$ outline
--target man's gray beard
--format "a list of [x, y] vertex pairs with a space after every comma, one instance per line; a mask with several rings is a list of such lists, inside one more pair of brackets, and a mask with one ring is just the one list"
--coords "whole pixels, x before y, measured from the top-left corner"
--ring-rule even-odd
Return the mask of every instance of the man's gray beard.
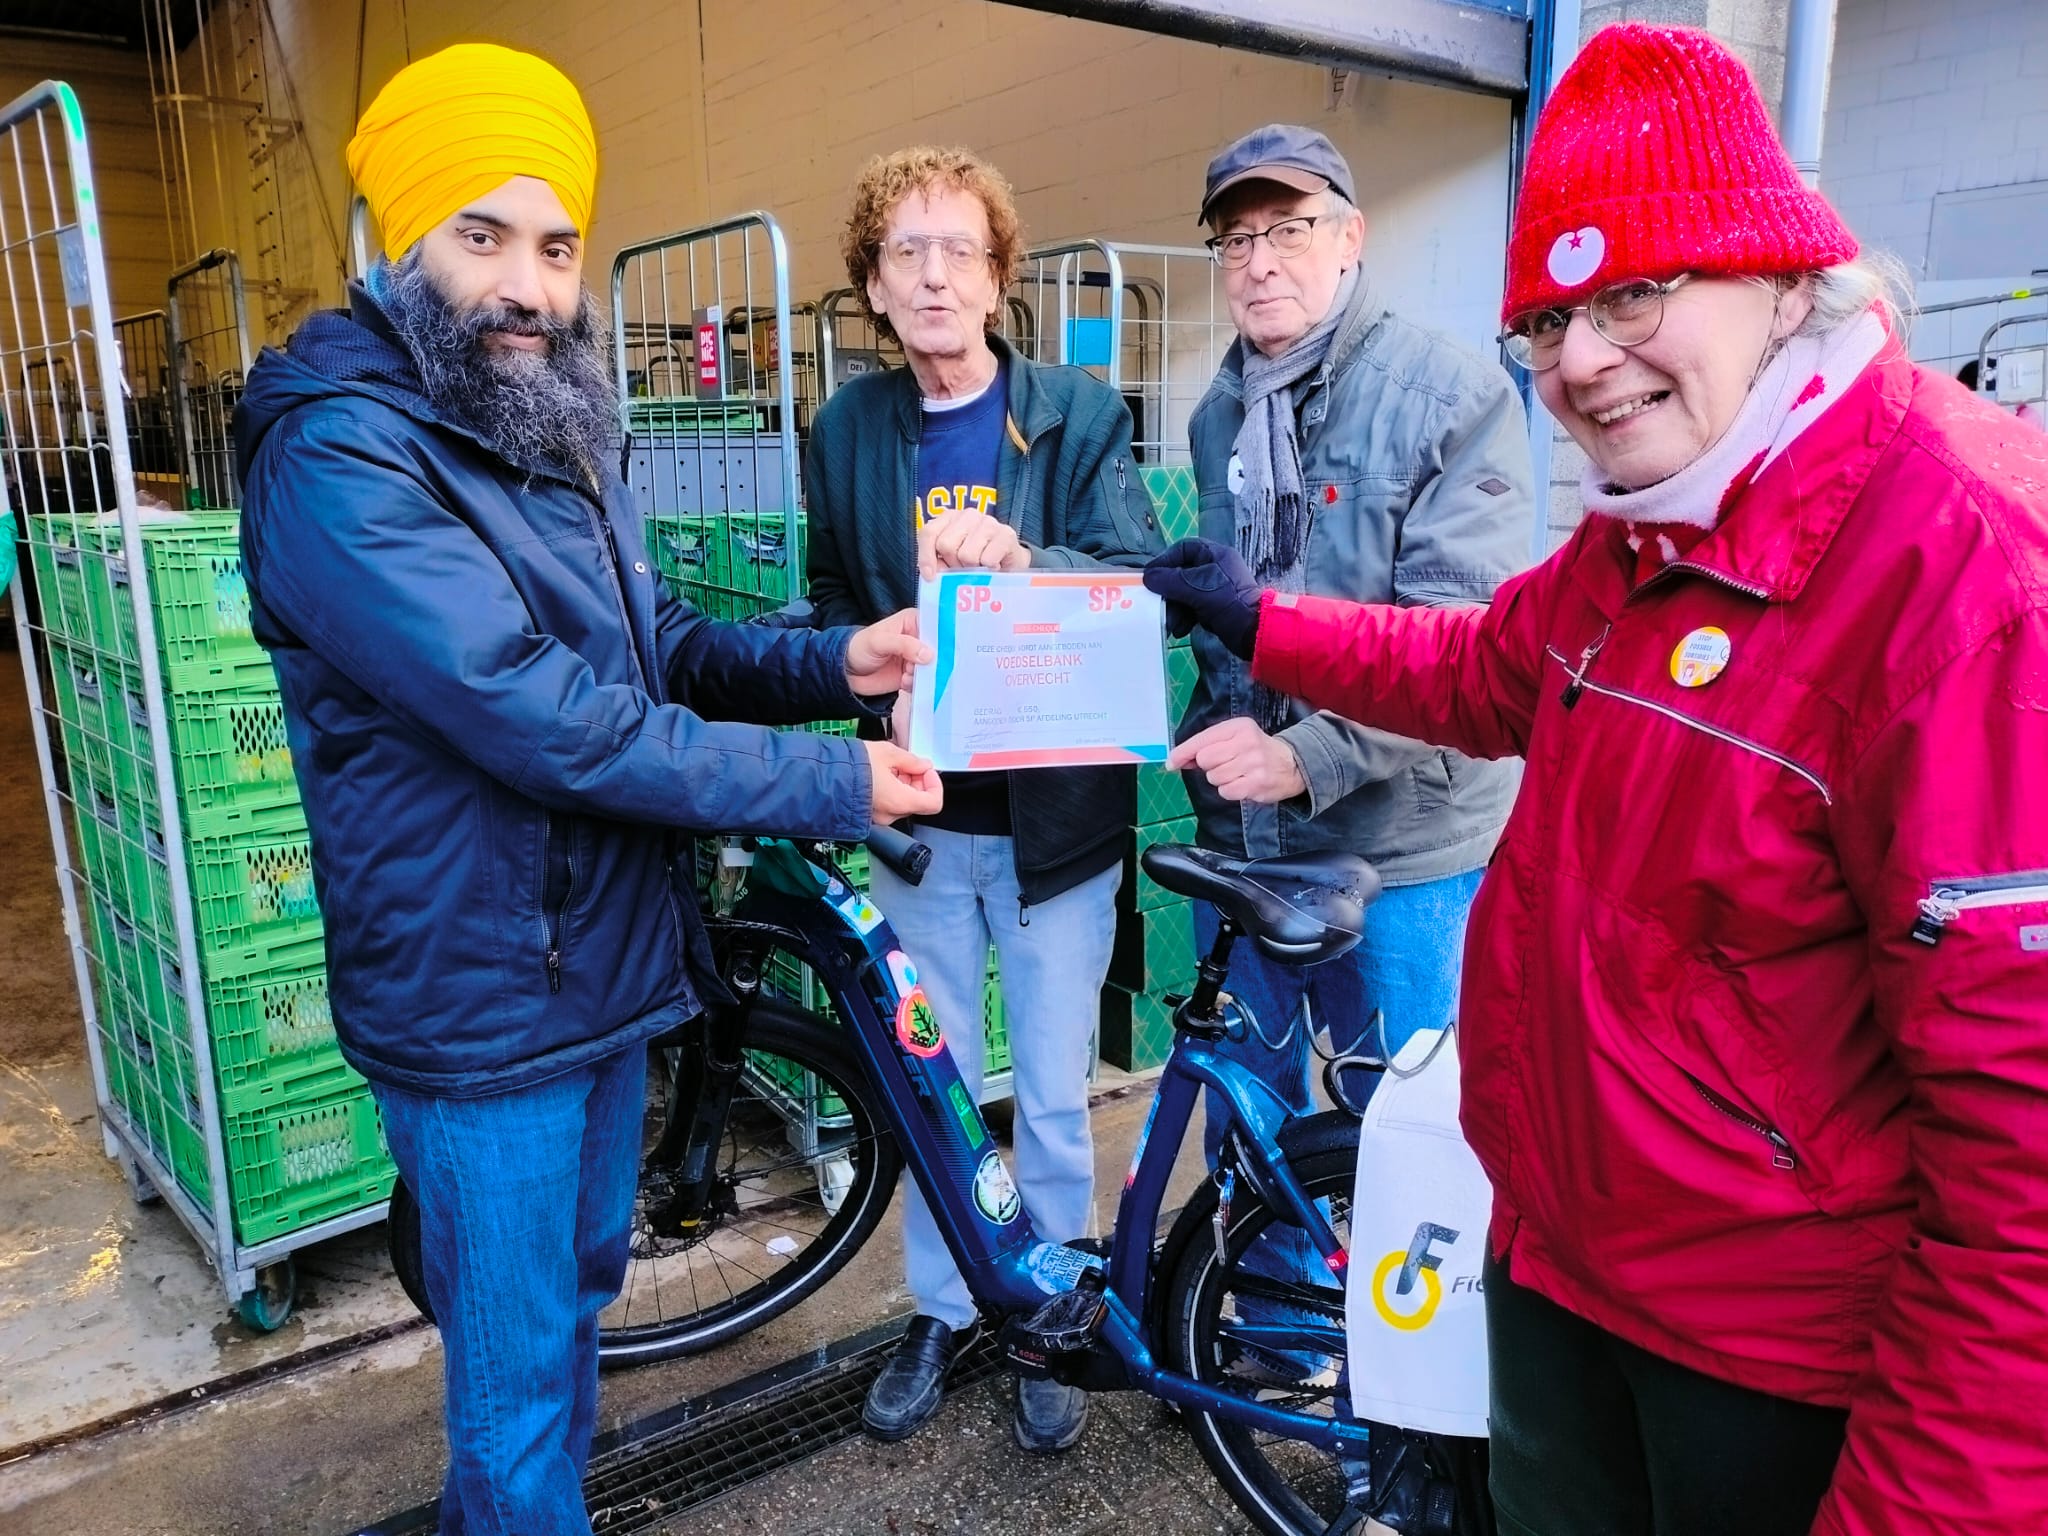
[[[514, 467], [528, 474], [550, 473], [600, 485], [616, 467], [618, 444], [618, 394], [609, 352], [607, 328], [590, 292], [582, 290], [575, 318], [565, 322], [548, 313], [489, 303], [458, 311], [433, 280], [416, 248], [383, 270], [373, 293], [415, 362], [424, 395], [444, 417], [478, 435]], [[549, 345], [544, 353], [491, 350], [486, 340], [496, 332], [546, 337]]]

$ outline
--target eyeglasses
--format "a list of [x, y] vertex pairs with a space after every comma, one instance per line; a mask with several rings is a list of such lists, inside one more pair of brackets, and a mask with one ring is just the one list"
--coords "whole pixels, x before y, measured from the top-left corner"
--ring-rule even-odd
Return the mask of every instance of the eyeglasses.
[[1586, 305], [1532, 310], [1516, 316], [1498, 339], [1514, 362], [1528, 371], [1543, 371], [1556, 366], [1560, 360], [1571, 316], [1583, 310], [1600, 336], [1616, 346], [1630, 349], [1651, 340], [1660, 328], [1667, 296], [1690, 280], [1694, 274], [1682, 274], [1664, 283], [1642, 278], [1624, 280], [1600, 289]]
[[1265, 237], [1275, 254], [1284, 258], [1299, 256], [1308, 250], [1313, 238], [1313, 227], [1324, 215], [1294, 217], [1280, 221], [1264, 230], [1249, 232], [1233, 232], [1209, 239], [1205, 244], [1216, 264], [1225, 269], [1241, 269], [1250, 261], [1256, 241]]
[[960, 235], [934, 235], [907, 233], [889, 238], [880, 245], [881, 254], [891, 268], [904, 273], [923, 272], [930, 250], [936, 245], [942, 252], [946, 266], [953, 273], [963, 275], [972, 271], [982, 262], [993, 258], [994, 252], [971, 237]]

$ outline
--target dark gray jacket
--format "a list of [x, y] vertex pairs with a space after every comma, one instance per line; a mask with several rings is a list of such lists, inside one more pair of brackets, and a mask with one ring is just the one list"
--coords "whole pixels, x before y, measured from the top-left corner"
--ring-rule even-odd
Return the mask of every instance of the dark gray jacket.
[[[992, 336], [991, 343], [1006, 360], [1010, 427], [998, 463], [997, 515], [1018, 532], [1036, 567], [1141, 566], [1162, 547], [1156, 514], [1132, 461], [1130, 413], [1116, 392], [1079, 368], [1035, 364]], [[920, 395], [908, 368], [856, 378], [837, 391], [815, 419], [805, 461], [809, 593], [819, 625], [865, 624], [916, 602], [914, 487], [922, 421]], [[1042, 902], [1120, 861], [1135, 814], [1133, 770], [1111, 766], [1017, 771], [1010, 776], [1014, 862], [1024, 900]]]
[[[1449, 606], [1487, 603], [1500, 582], [1529, 564], [1533, 508], [1525, 413], [1504, 371], [1384, 309], [1361, 281], [1323, 370], [1296, 390], [1303, 473], [1314, 517], [1307, 558], [1307, 592], [1369, 602]], [[1415, 884], [1484, 866], [1519, 783], [1520, 763], [1477, 761], [1296, 704], [1281, 735], [1300, 761], [1308, 793], [1279, 807], [1225, 802], [1196, 770], [1186, 775], [1203, 846], [1251, 856], [1339, 847], [1369, 858], [1391, 884]], [[1242, 417], [1242, 340], [1234, 344], [1189, 422], [1204, 537], [1236, 544], [1230, 465]], [[1251, 710], [1250, 670], [1203, 630], [1196, 633], [1199, 679], [1179, 737]]]

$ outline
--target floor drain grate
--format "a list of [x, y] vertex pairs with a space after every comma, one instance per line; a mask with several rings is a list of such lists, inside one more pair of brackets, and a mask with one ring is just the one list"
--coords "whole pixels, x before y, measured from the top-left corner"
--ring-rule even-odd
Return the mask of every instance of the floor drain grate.
[[[585, 1477], [585, 1494], [593, 1530], [603, 1536], [647, 1532], [753, 1481], [809, 1459], [862, 1433], [860, 1415], [865, 1395], [903, 1330], [895, 1323], [849, 1341], [813, 1367], [810, 1359], [795, 1361], [631, 1426], [600, 1442]], [[948, 1378], [948, 1394], [995, 1374], [1002, 1361], [991, 1330], [987, 1328], [956, 1360]], [[358, 1536], [418, 1536], [436, 1529], [436, 1509], [432, 1503], [361, 1531]]]

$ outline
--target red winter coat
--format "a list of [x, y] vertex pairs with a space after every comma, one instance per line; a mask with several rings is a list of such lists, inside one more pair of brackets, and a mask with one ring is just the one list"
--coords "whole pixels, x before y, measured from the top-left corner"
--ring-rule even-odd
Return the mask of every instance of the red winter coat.
[[[1267, 595], [1254, 666], [1258, 680], [1359, 721], [1478, 756], [1525, 755], [1525, 784], [1472, 914], [1463, 979], [1464, 1128], [1497, 1191], [1491, 1239], [1519, 1281], [1619, 1337], [1719, 1379], [1850, 1412], [1847, 1446], [1815, 1529], [1828, 1535], [2048, 1532], [2048, 438], [1903, 360], [1876, 363], [1755, 482], [1689, 557], [1630, 591], [1635, 561], [1619, 524], [1592, 517], [1550, 561], [1503, 586], [1488, 610], [1399, 608]], [[1726, 669], [1704, 685], [1678, 686], [1674, 651], [1707, 626], [1729, 637]]]

